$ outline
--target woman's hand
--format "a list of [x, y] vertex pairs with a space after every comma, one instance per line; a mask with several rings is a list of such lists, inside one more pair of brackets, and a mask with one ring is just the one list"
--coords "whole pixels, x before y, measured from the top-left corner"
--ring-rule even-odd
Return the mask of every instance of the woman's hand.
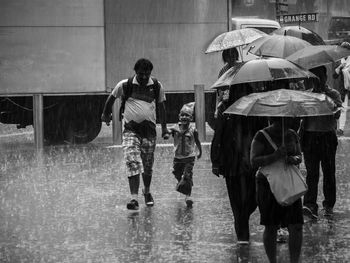
[[288, 156], [286, 160], [288, 164], [290, 164], [297, 165], [301, 163], [301, 158], [298, 156]]
[[276, 159], [278, 159], [283, 158], [287, 156], [287, 151], [285, 146], [280, 146], [274, 153], [276, 157]]

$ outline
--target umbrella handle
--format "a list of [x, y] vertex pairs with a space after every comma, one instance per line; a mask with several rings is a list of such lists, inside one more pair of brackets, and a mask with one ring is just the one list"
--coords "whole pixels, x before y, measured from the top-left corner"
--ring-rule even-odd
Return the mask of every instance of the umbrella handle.
[[243, 55], [242, 46], [239, 46], [239, 49], [238, 47], [240, 55], [242, 60], [242, 62], [244, 62], [243, 59]]
[[282, 117], [282, 146], [286, 145], [285, 144], [284, 133], [285, 133], [284, 128], [284, 117]]

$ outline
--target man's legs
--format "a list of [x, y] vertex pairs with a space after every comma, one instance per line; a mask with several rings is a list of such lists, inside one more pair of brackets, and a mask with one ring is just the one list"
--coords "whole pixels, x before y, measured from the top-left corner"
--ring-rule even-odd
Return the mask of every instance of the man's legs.
[[131, 195], [136, 195], [137, 197], [140, 183], [140, 175], [138, 174], [130, 177], [128, 177], [129, 186]]
[[335, 133], [334, 136], [328, 136], [327, 141], [327, 147], [322, 159], [321, 162], [323, 174], [323, 189], [324, 197], [323, 206], [326, 210], [328, 209], [331, 213], [336, 201], [336, 179], [335, 174], [336, 170], [335, 161], [337, 145], [337, 139]]
[[131, 195], [131, 200], [127, 205], [127, 209], [133, 210], [137, 210], [139, 208], [138, 199], [138, 193], [140, 181], [140, 175], [138, 174], [130, 177], [128, 177], [129, 186]]
[[315, 152], [311, 149], [307, 151], [304, 151], [304, 160], [307, 172], [306, 181], [308, 187], [308, 191], [306, 193], [304, 197], [304, 212], [306, 208], [307, 209], [311, 210], [311, 213], [317, 218], [318, 213], [317, 196], [318, 192], [319, 174], [319, 164], [320, 162], [318, 157], [318, 153]]
[[144, 187], [143, 193], [145, 198], [145, 202], [147, 206], [152, 206], [154, 205], [154, 201], [152, 196], [150, 192], [150, 187], [152, 179], [153, 170], [154, 158], [154, 154], [156, 143], [155, 138], [149, 139], [144, 138], [142, 139], [141, 148], [141, 157], [144, 170], [142, 174], [143, 181]]
[[249, 228], [249, 220], [250, 216], [255, 210], [257, 206], [255, 194], [255, 175], [247, 173], [243, 173], [238, 175], [225, 178], [229, 197], [231, 206], [233, 212], [235, 229], [238, 241], [249, 242], [250, 237]]
[[124, 157], [127, 169], [129, 174], [128, 179], [131, 197], [131, 201], [127, 204], [127, 208], [133, 210], [137, 210], [139, 206], [138, 203], [138, 193], [140, 182], [140, 176], [143, 172], [143, 167], [141, 157], [140, 142], [138, 137], [132, 132], [123, 132], [123, 142], [122, 144], [124, 152]]

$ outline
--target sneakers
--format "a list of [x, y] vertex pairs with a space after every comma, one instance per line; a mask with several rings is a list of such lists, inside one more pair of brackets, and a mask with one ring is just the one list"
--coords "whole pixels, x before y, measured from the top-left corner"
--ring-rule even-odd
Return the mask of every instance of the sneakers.
[[145, 204], [149, 207], [153, 206], [154, 204], [154, 200], [151, 194], [152, 193], [143, 193], [144, 195], [145, 200]]
[[288, 229], [286, 228], [279, 228], [277, 231], [277, 243], [286, 243], [289, 235]]
[[304, 215], [309, 217], [310, 219], [317, 220], [318, 218], [317, 212], [315, 211], [314, 211], [308, 207], [307, 206], [303, 206], [303, 213]]
[[193, 204], [193, 202], [190, 196], [186, 196], [185, 200], [187, 207], [192, 208]]
[[139, 205], [137, 200], [133, 199], [128, 203], [127, 204], [127, 209], [132, 210], [137, 210], [139, 209]]
[[327, 217], [334, 215], [333, 214], [333, 208], [329, 207], [325, 207], [323, 208], [324, 212], [324, 216]]

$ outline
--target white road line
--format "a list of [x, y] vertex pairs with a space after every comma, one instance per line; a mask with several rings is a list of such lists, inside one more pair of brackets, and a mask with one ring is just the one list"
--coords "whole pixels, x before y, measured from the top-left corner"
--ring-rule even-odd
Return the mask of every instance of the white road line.
[[[162, 144], [157, 144], [156, 147], [161, 147], [159, 148], [167, 147], [171, 147], [175, 146], [171, 143], [164, 143]], [[110, 146], [105, 147], [107, 148], [120, 148], [123, 146], [121, 145], [112, 145]], [[204, 146], [209, 145], [212, 143], [210, 142], [202, 142], [201, 145]]]
[[33, 134], [33, 131], [31, 131], [29, 132], [15, 133], [10, 134], [6, 134], [0, 135], [0, 138], [10, 137], [15, 136], [28, 135]]

